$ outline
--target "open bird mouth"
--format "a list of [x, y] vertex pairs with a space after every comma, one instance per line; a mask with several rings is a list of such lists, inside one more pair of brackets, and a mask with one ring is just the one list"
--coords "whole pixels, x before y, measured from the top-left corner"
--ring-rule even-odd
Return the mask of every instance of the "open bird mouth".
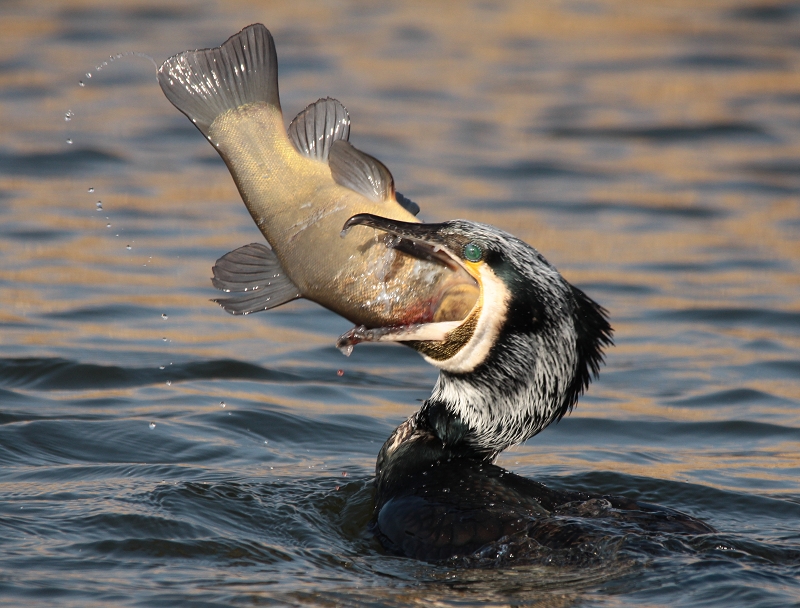
[[465, 273], [473, 279], [473, 283], [460, 282], [444, 289], [430, 321], [406, 324], [399, 320], [397, 325], [375, 328], [357, 326], [344, 334], [337, 340], [337, 347], [348, 355], [355, 345], [362, 342], [404, 342], [426, 355], [435, 359], [446, 359], [459, 350], [470, 338], [481, 308], [481, 277], [476, 268], [466, 263], [444, 242], [442, 232], [443, 224], [430, 224], [398, 221], [370, 214], [358, 214], [348, 219], [342, 230], [343, 237], [353, 226], [368, 226], [382, 231], [391, 236], [387, 243], [389, 247], [417, 259], [442, 265], [459, 274]]

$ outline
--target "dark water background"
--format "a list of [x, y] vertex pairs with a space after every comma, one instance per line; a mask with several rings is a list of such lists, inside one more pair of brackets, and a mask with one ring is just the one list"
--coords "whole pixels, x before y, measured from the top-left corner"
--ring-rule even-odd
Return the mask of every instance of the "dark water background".
[[[408, 2], [8, 2], [0, 5], [0, 603], [51, 605], [307, 605], [800, 606], [800, 3], [724, 1]], [[332, 345], [347, 323], [313, 304], [299, 302], [265, 314], [233, 319], [211, 302], [210, 266], [224, 252], [259, 238], [224, 166], [202, 137], [160, 94], [150, 62], [134, 56], [94, 69], [111, 55], [134, 50], [162, 59], [183, 49], [217, 45], [246, 24], [263, 21], [276, 35], [286, 119], [320, 96], [336, 96], [351, 110], [353, 143], [387, 163], [403, 193], [419, 202], [428, 221], [462, 217], [497, 224], [535, 245], [569, 278], [609, 309], [617, 334], [601, 376], [570, 417], [499, 459], [502, 465], [555, 486], [635, 497], [683, 510], [711, 523], [719, 533], [687, 540], [668, 538], [645, 556], [604, 548], [596, 564], [584, 567], [522, 566], [480, 571], [431, 565], [384, 555], [367, 531], [375, 455], [386, 437], [428, 394], [436, 373], [411, 351], [389, 346], [360, 347], [346, 360]]]

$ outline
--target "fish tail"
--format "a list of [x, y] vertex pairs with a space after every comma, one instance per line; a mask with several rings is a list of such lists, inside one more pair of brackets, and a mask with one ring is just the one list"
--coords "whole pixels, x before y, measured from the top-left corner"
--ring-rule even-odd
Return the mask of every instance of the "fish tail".
[[191, 120], [204, 135], [208, 136], [209, 128], [217, 116], [246, 104], [265, 102], [280, 110], [278, 83], [277, 57], [273, 37], [263, 24], [254, 24], [245, 28], [218, 47], [184, 52], [167, 59], [158, 70], [158, 81], [164, 93], [171, 103]]

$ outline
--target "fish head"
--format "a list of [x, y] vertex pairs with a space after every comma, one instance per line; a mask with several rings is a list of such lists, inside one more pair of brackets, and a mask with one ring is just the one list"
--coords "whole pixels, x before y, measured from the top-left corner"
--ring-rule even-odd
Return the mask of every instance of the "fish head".
[[[433, 365], [453, 373], [468, 373], [483, 363], [505, 332], [534, 333], [545, 318], [555, 316], [559, 308], [566, 309], [571, 287], [561, 276], [535, 249], [513, 236], [493, 226], [464, 220], [454, 220], [441, 223], [415, 223], [398, 221], [369, 214], [360, 214], [350, 218], [345, 225], [345, 230], [358, 226], [366, 226], [385, 231], [391, 238], [391, 246], [407, 255], [441, 264], [455, 270], [464, 269], [478, 285], [478, 295], [469, 292], [449, 294], [429, 323], [380, 328], [355, 328], [340, 338], [339, 347], [370, 341], [395, 341], [404, 343], [418, 351]], [[458, 320], [452, 320], [451, 309], [463, 311]]]

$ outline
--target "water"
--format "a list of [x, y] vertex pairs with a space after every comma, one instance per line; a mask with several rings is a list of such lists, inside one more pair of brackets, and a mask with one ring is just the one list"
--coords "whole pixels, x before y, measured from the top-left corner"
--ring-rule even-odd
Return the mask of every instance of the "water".
[[[788, 606], [800, 599], [800, 37], [800, 8], [792, 2], [473, 2], [433, 12], [426, 3], [294, 2], [278, 6], [244, 3], [3, 3], [0, 7], [0, 458], [0, 595], [5, 603], [49, 605], [395, 605]], [[384, 554], [367, 531], [375, 455], [386, 437], [428, 394], [436, 375], [415, 353], [396, 346], [358, 346], [347, 360], [333, 346], [349, 324], [316, 306], [301, 301], [264, 314], [233, 318], [214, 305], [210, 266], [225, 252], [260, 238], [218, 156], [198, 132], [161, 96], [150, 62], [130, 56], [94, 70], [106, 57], [137, 50], [161, 60], [173, 52], [214, 45], [255, 20], [268, 24], [277, 40], [284, 111], [287, 119], [320, 96], [336, 96], [351, 110], [353, 143], [382, 160], [394, 173], [399, 191], [420, 204], [429, 221], [461, 217], [497, 224], [532, 243], [571, 280], [609, 308], [617, 337], [600, 377], [570, 417], [499, 459], [504, 466], [557, 487], [623, 494], [679, 509], [710, 522], [719, 534], [690, 539], [667, 538], [646, 554], [598, 546], [602, 559], [581, 568], [555, 565], [475, 569], [428, 565]]]

